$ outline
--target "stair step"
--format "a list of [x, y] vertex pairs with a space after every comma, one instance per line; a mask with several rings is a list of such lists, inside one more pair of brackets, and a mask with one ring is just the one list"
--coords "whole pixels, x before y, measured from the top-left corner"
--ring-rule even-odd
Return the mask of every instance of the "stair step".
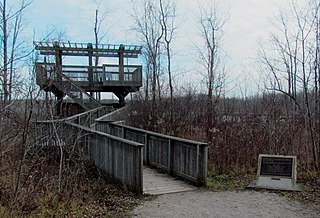
[[[62, 74], [63, 78], [64, 78], [63, 82], [67, 82], [68, 84], [69, 85], [62, 84], [54, 80], [53, 79], [52, 84], [57, 88], [57, 92], [58, 90], [66, 94], [82, 107], [86, 110], [93, 109], [98, 107], [102, 107], [102, 105], [84, 90], [79, 86], [74, 83], [71, 79], [66, 76], [67, 75]], [[81, 95], [85, 98], [86, 99], [81, 99]], [[88, 104], [87, 102], [84, 102], [88, 100]]]

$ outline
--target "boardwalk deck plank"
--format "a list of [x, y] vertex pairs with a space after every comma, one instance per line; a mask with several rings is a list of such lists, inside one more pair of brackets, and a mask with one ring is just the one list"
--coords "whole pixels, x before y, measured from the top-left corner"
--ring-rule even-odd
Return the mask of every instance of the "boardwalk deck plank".
[[172, 177], [167, 174], [158, 172], [157, 170], [144, 166], [143, 171], [143, 190], [144, 194], [158, 195], [162, 194], [175, 193], [177, 192], [192, 191], [197, 189], [197, 187], [187, 183], [186, 182]]

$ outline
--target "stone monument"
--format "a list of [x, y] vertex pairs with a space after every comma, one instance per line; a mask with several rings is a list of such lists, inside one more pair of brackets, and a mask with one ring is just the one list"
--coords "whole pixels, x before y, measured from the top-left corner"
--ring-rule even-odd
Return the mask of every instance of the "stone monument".
[[303, 184], [296, 184], [297, 178], [297, 160], [296, 156], [272, 155], [260, 154], [258, 160], [257, 179], [252, 182], [248, 187], [255, 188], [275, 189], [282, 190], [299, 191], [303, 191]]

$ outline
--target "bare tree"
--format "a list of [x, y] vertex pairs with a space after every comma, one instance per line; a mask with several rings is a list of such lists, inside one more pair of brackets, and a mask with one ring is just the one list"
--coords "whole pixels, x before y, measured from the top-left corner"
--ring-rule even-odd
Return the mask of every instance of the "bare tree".
[[25, 0], [21, 0], [15, 5], [19, 5], [13, 10], [7, 10], [8, 6], [8, 0], [3, 0], [0, 2], [1, 20], [0, 26], [2, 34], [1, 35], [2, 46], [1, 47], [1, 54], [2, 58], [0, 66], [1, 68], [1, 99], [4, 107], [12, 100], [13, 88], [16, 79], [15, 72], [15, 66], [18, 61], [30, 54], [24, 50], [24, 42], [19, 40], [19, 35], [22, 29], [22, 16], [24, 11], [31, 3], [31, 1]]
[[[95, 12], [94, 30], [95, 46], [98, 47], [98, 46], [105, 38], [108, 32], [108, 27], [107, 29], [106, 27], [107, 30], [102, 31], [102, 26], [103, 27], [105, 27], [105, 22], [108, 16], [110, 11], [106, 10], [101, 13], [100, 9], [101, 1], [99, 3], [98, 1]], [[95, 56], [95, 67], [97, 67], [99, 63], [99, 57], [97, 56]], [[100, 100], [101, 99], [101, 95], [99, 91], [97, 94], [96, 92], [96, 98]], [[98, 76], [98, 74], [94, 74], [96, 75], [97, 78]], [[103, 28], [104, 29], [106, 28]]]
[[214, 3], [204, 6], [199, 4], [199, 14], [197, 15], [201, 33], [202, 45], [196, 45], [197, 50], [199, 54], [201, 60], [206, 72], [205, 78], [207, 85], [207, 110], [206, 127], [207, 137], [210, 141], [212, 137], [212, 129], [214, 125], [215, 108], [218, 101], [220, 97], [225, 75], [224, 69], [220, 61], [222, 49], [221, 45], [223, 34], [223, 26], [227, 20], [227, 16], [221, 16], [219, 13], [218, 6]]
[[[141, 35], [144, 48], [145, 48], [144, 55], [146, 56], [147, 64], [148, 69], [147, 70], [151, 75], [147, 75], [146, 80], [150, 79], [151, 87], [152, 100], [155, 101], [157, 93], [157, 83], [158, 85], [158, 90], [160, 86], [159, 81], [160, 66], [159, 62], [161, 41], [163, 37], [164, 33], [159, 13], [159, 9], [155, 2], [151, 0], [145, 0], [139, 7], [136, 3], [132, 3], [134, 8], [132, 16], [135, 22], [135, 27], [133, 28], [137, 33]], [[146, 82], [149, 84], [149, 81]], [[148, 96], [148, 94], [145, 95]]]
[[[0, 83], [1, 81], [0, 90], [0, 146], [6, 139], [6, 135], [8, 132], [5, 126], [6, 124], [11, 123], [11, 119], [6, 119], [6, 112], [10, 113], [8, 107], [12, 100], [13, 95], [13, 91], [14, 85], [17, 85], [19, 81], [16, 72], [16, 68], [21, 60], [29, 54], [29, 53], [25, 51], [24, 42], [19, 40], [19, 35], [22, 30], [22, 15], [24, 11], [31, 3], [31, 1], [20, 0], [15, 6], [8, 4], [8, 0], [2, 0], [0, 3], [1, 19], [0, 24], [1, 32], [0, 36], [1, 40], [0, 53], [1, 60], [0, 61]], [[0, 148], [0, 161], [5, 149], [1, 146]], [[8, 6], [12, 9], [7, 10]]]
[[160, 4], [161, 24], [164, 32], [165, 50], [166, 48], [167, 64], [168, 78], [170, 94], [170, 123], [172, 127], [173, 121], [173, 82], [171, 66], [171, 43], [173, 39], [176, 28], [175, 22], [176, 12], [176, 3], [167, 1], [160, 0]]
[[[110, 12], [109, 10], [106, 10], [101, 13], [100, 6], [101, 8], [101, 2], [99, 2], [96, 7], [95, 14], [94, 29], [95, 45], [98, 46], [105, 38], [106, 37], [109, 30], [108, 26], [106, 29], [106, 25], [105, 22]], [[95, 57], [95, 66], [97, 66], [99, 61], [99, 57]]]
[[319, 59], [318, 55], [319, 49], [319, 13], [320, 3], [315, 1], [310, 1], [308, 5], [304, 8], [299, 5], [293, 0], [288, 11], [281, 11], [279, 18], [275, 24], [276, 30], [271, 36], [270, 44], [261, 47], [261, 58], [271, 76], [274, 85], [267, 88], [284, 94], [294, 107], [287, 108], [288, 114], [295, 114], [297, 110], [303, 113], [305, 118], [305, 128], [309, 135], [308, 139], [311, 145], [313, 159], [316, 169], [319, 169], [319, 150], [320, 146], [316, 127], [316, 123], [319, 123], [319, 117], [315, 116], [319, 106]]

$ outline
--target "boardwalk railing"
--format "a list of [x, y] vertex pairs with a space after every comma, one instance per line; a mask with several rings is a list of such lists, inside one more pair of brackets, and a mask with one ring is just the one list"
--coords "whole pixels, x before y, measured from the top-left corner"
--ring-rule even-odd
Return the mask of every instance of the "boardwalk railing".
[[[113, 122], [121, 122], [125, 123], [126, 120], [132, 112], [132, 108], [128, 105], [126, 106], [121, 108], [98, 118], [98, 119], [94, 120], [97, 122], [102, 122], [106, 125], [100, 125], [100, 130], [101, 131], [107, 133], [109, 133], [109, 126], [106, 124]], [[105, 129], [101, 129], [103, 126], [104, 128]]]
[[138, 194], [143, 194], [143, 188], [143, 144], [131, 141], [100, 132], [69, 122], [60, 123], [48, 122], [38, 122], [36, 126], [37, 135], [48, 136], [48, 138], [42, 138], [41, 141], [49, 146], [59, 143], [65, 144], [66, 146], [71, 145], [83, 146], [83, 148], [87, 150], [90, 160], [112, 181], [121, 184], [124, 188], [132, 191]]
[[39, 123], [58, 123], [69, 122], [81, 125], [82, 126], [92, 128], [90, 127], [94, 127], [95, 123], [95, 120], [113, 111], [112, 107], [107, 107], [103, 106], [103, 107], [98, 108], [83, 112], [66, 118], [51, 120], [40, 121], [36, 122], [36, 126]]
[[128, 140], [91, 129], [93, 127], [95, 119], [105, 114], [107, 109], [105, 108], [100, 108], [79, 114], [68, 118], [48, 121], [39, 121], [35, 123], [35, 140], [43, 146], [55, 146], [59, 145], [68, 146], [82, 146], [87, 152], [89, 158], [111, 181], [122, 184], [124, 188], [139, 194], [143, 194], [143, 144]]
[[187, 180], [199, 186], [206, 185], [207, 175], [207, 154], [208, 144], [189, 140], [165, 135], [128, 126], [117, 123], [113, 123], [109, 121], [99, 120], [98, 118], [96, 125], [96, 130], [104, 132], [109, 131], [110, 134], [140, 143], [144, 144], [143, 158], [145, 165], [154, 166], [164, 170], [170, 175], [173, 175]]
[[68, 146], [82, 146], [86, 151], [88, 156], [101, 171], [112, 181], [119, 183], [124, 187], [139, 194], [143, 194], [143, 162], [147, 165], [157, 167], [166, 171], [168, 174], [182, 178], [191, 182], [199, 186], [206, 185], [207, 173], [207, 144], [175, 137], [165, 135], [128, 126], [113, 121], [119, 120], [127, 109], [123, 108], [121, 113], [117, 112], [106, 115], [102, 118], [97, 118], [108, 112], [106, 108], [99, 108], [64, 119], [47, 121], [40, 121], [35, 124], [35, 139], [44, 146], [55, 146], [59, 145]]

